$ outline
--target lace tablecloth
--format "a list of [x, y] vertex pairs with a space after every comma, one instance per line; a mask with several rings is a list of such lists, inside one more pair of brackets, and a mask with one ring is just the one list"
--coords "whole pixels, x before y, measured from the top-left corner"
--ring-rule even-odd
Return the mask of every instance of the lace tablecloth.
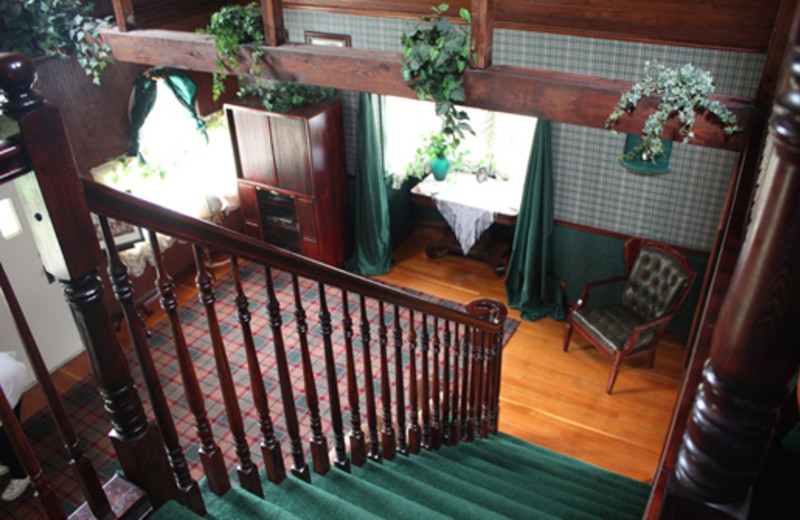
[[475, 176], [470, 174], [451, 174], [443, 181], [437, 181], [430, 175], [426, 177], [413, 189], [419, 193], [430, 197], [453, 231], [465, 255], [494, 221], [497, 214], [516, 216], [519, 211], [522, 189], [511, 182], [488, 178], [485, 182], [478, 182]]

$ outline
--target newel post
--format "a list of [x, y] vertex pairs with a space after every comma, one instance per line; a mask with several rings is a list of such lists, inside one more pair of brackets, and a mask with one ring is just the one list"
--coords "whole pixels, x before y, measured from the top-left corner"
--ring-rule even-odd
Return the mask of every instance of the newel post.
[[720, 517], [746, 518], [748, 512], [751, 489], [773, 437], [781, 405], [789, 398], [790, 386], [800, 361], [800, 348], [797, 341], [800, 328], [800, 207], [800, 49], [795, 42], [788, 64], [790, 85], [775, 105], [772, 127], [775, 145], [767, 164], [752, 211], [750, 226], [714, 332], [711, 350], [679, 453], [662, 518], [685, 518], [684, 512], [701, 504]]
[[32, 89], [37, 77], [32, 61], [17, 53], [0, 53], [0, 88], [6, 98], [0, 107], [4, 113], [16, 120], [33, 172], [18, 179], [16, 184], [39, 251], [46, 269], [60, 281], [88, 355], [107, 413], [113, 426], [109, 436], [127, 479], [147, 491], [155, 506], [177, 496], [177, 488], [171, 472], [159, 430], [147, 420], [124, 354], [102, 299], [103, 286], [98, 274], [102, 256], [71, 151], [58, 110], [44, 101], [41, 95]]
[[499, 404], [502, 369], [502, 358], [504, 327], [508, 312], [507, 307], [497, 300], [486, 298], [471, 300], [466, 306], [467, 312], [497, 327], [495, 332], [475, 335], [480, 338], [479, 354], [481, 370], [478, 370], [477, 393], [476, 409], [480, 436], [485, 438], [490, 434], [498, 433], [499, 415]]

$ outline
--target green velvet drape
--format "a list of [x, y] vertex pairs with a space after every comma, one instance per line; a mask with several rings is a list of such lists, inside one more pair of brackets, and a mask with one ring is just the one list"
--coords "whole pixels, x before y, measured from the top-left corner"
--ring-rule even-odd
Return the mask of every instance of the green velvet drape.
[[566, 317], [562, 287], [552, 275], [552, 261], [551, 242], [554, 226], [552, 163], [550, 136], [550, 121], [539, 119], [537, 124], [528, 166], [519, 214], [505, 281], [507, 298], [509, 306], [520, 311], [523, 319], [533, 321], [546, 317], [563, 321]]
[[128, 151], [127, 156], [138, 156], [142, 159], [139, 150], [139, 133], [154, 105], [157, 97], [156, 80], [163, 79], [181, 105], [186, 108], [195, 122], [197, 129], [208, 139], [206, 132], [206, 124], [197, 112], [195, 106], [197, 95], [197, 87], [193, 80], [182, 70], [170, 68], [156, 68], [137, 78], [134, 86], [133, 99], [130, 109], [130, 125], [128, 134], [132, 141], [132, 144]]
[[377, 96], [367, 93], [360, 93], [357, 129], [357, 144], [355, 188], [353, 251], [351, 256], [345, 260], [345, 269], [355, 273], [365, 275], [376, 275], [388, 273], [392, 265], [390, 227], [382, 154], [380, 124], [378, 120], [379, 110]]

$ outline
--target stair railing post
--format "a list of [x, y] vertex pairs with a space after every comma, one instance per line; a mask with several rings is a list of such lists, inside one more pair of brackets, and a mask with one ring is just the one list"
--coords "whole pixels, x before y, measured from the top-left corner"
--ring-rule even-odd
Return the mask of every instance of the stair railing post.
[[18, 123], [33, 172], [15, 181], [38, 248], [46, 269], [60, 281], [87, 352], [91, 367], [113, 427], [109, 435], [123, 471], [129, 480], [147, 491], [155, 507], [179, 496], [167, 458], [162, 437], [157, 427], [148, 421], [111, 319], [102, 299], [103, 287], [99, 274], [102, 256], [74, 160], [58, 110], [44, 102], [43, 97], [32, 89], [37, 75], [30, 59], [18, 54], [8, 53], [0, 56], [0, 85], [6, 99], [0, 108]]
[[773, 437], [781, 406], [789, 396], [789, 389], [800, 361], [797, 337], [800, 332], [800, 300], [796, 297], [800, 289], [800, 181], [800, 50], [795, 40], [787, 66], [790, 87], [777, 99], [773, 114], [772, 129], [775, 145], [766, 165], [751, 214], [751, 222], [714, 331], [710, 353], [687, 426], [661, 514], [662, 519], [680, 516], [674, 510], [688, 501], [738, 517], [747, 516], [750, 491]]

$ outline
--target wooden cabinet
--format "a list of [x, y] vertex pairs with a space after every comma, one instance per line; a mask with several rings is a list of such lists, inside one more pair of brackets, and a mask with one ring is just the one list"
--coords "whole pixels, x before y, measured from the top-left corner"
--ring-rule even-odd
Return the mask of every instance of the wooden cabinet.
[[225, 105], [235, 156], [244, 229], [247, 234], [269, 243], [335, 266], [341, 266], [348, 249], [346, 227], [347, 195], [344, 140], [342, 125], [342, 107], [339, 101], [325, 101], [316, 105], [297, 108], [285, 114], [270, 112], [261, 107], [259, 99], [243, 99]]

